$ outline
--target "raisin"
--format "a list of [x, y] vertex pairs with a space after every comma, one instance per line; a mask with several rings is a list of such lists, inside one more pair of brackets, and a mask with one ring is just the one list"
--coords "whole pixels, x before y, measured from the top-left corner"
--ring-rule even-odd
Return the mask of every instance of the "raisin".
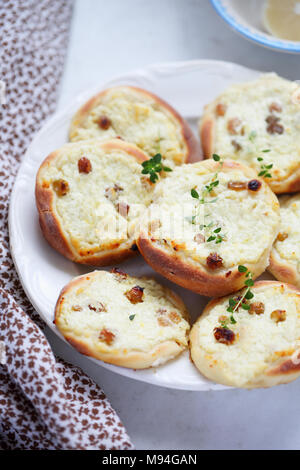
[[83, 308], [79, 305], [73, 305], [72, 308], [73, 311], [81, 311], [82, 309]]
[[276, 322], [276, 323], [281, 322], [286, 320], [286, 312], [287, 311], [278, 309], [272, 312], [270, 318]]
[[282, 233], [278, 233], [277, 238], [277, 240], [282, 242], [283, 241], [287, 238], [288, 238], [288, 234], [284, 232]]
[[92, 168], [92, 167], [91, 163], [89, 159], [85, 157], [83, 157], [78, 160], [78, 169], [80, 173], [85, 173], [87, 174], [91, 172]]
[[106, 306], [101, 302], [98, 302], [97, 306], [95, 306], [91, 304], [88, 305], [89, 309], [96, 312], [107, 312]]
[[236, 181], [229, 181], [227, 186], [229, 190], [230, 189], [237, 191], [241, 191], [247, 189], [247, 184], [246, 182]]
[[135, 243], [131, 245], [130, 250], [134, 251], [138, 251], [138, 248], [136, 243]]
[[100, 116], [99, 121], [98, 119], [98, 124], [101, 129], [106, 130], [111, 126], [111, 120], [106, 116]]
[[239, 129], [241, 126], [241, 120], [238, 118], [233, 118], [229, 120], [227, 124], [227, 128], [230, 134], [235, 135], [239, 133]]
[[169, 320], [166, 318], [162, 316], [159, 316], [157, 320], [159, 325], [163, 327], [169, 326], [171, 325]]
[[104, 342], [108, 345], [110, 346], [114, 341], [115, 337], [115, 334], [108, 330], [104, 328], [103, 328], [100, 333], [99, 336], [99, 340]]
[[180, 315], [177, 313], [173, 311], [171, 311], [168, 316], [169, 316], [170, 320], [174, 323], [176, 324], [180, 323], [181, 319]]
[[251, 191], [257, 191], [261, 188], [262, 184], [261, 182], [255, 179], [254, 179], [248, 182], [248, 189]]
[[264, 303], [262, 302], [254, 302], [250, 304], [250, 306], [249, 313], [252, 314], [256, 313], [254, 314], [260, 315], [264, 313], [265, 309]]
[[143, 302], [143, 294], [144, 288], [141, 287], [137, 285], [138, 286], [134, 286], [133, 288], [126, 292], [124, 294], [131, 303], [134, 304]]
[[118, 195], [119, 192], [124, 190], [122, 187], [115, 183], [113, 187], [109, 187], [105, 189], [105, 197], [111, 201], [113, 202], [114, 201], [117, 199]]
[[217, 327], [214, 330], [214, 336], [217, 341], [224, 344], [228, 345], [233, 343], [235, 339], [235, 333], [231, 330], [227, 328]]
[[126, 217], [128, 214], [130, 207], [127, 203], [123, 202], [121, 202], [117, 204], [117, 209], [121, 216]]
[[124, 272], [117, 268], [112, 268], [110, 272], [114, 274], [118, 280], [125, 280], [127, 277], [127, 273]]
[[233, 146], [236, 152], [237, 151], [238, 151], [242, 149], [242, 147], [236, 140], [232, 140], [231, 143]]
[[218, 269], [223, 266], [223, 259], [216, 253], [212, 253], [207, 257], [206, 262], [207, 266], [211, 269], [213, 270]]
[[279, 122], [280, 119], [277, 117], [273, 115], [269, 115], [266, 119], [267, 124], [268, 124], [267, 128], [267, 132], [271, 134], [275, 134], [275, 133], [279, 134], [283, 134], [284, 130], [284, 128]]
[[62, 179], [61, 179], [53, 182], [53, 188], [56, 193], [58, 196], [62, 196], [66, 195], [69, 191], [69, 186], [68, 182]]
[[271, 113], [275, 111], [276, 112], [281, 112], [282, 110], [282, 108], [280, 104], [275, 102], [272, 102], [269, 106], [269, 110]]

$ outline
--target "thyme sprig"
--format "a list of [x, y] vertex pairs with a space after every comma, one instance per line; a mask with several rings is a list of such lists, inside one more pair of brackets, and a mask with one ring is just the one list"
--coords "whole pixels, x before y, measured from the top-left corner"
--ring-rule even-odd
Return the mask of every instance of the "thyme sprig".
[[253, 291], [252, 293], [251, 288], [254, 284], [252, 277], [252, 273], [248, 270], [247, 266], [239, 265], [237, 270], [241, 273], [245, 273], [246, 278], [244, 284], [246, 288], [245, 292], [240, 298], [236, 298], [230, 297], [228, 303], [227, 312], [231, 314], [225, 321], [225, 319], [220, 322], [223, 328], [227, 328], [229, 323], [232, 324], [238, 323], [235, 318], [234, 315], [240, 307], [245, 310], [250, 310], [250, 305], [248, 301], [254, 297]]
[[[199, 201], [200, 204], [207, 204], [216, 202], [218, 199], [217, 197], [212, 199], [211, 198], [207, 199], [207, 197], [219, 184], [218, 175], [219, 171], [216, 172], [211, 181], [202, 188], [201, 197], [195, 188], [191, 188], [191, 196]], [[221, 243], [225, 239], [225, 235], [221, 234], [222, 227], [218, 227], [211, 231], [208, 235], [207, 242], [211, 242], [213, 241], [217, 244]], [[214, 226], [214, 222], [210, 222], [209, 224], [200, 224], [200, 230], [206, 229], [206, 231]], [[221, 167], [223, 165], [223, 161], [219, 155], [213, 153], [213, 159], [217, 162], [219, 162]], [[192, 216], [191, 223], [195, 225], [196, 216]], [[207, 217], [207, 213], [204, 217]]]
[[[265, 178], [271, 178], [272, 176], [269, 170], [273, 167], [273, 163], [265, 165], [263, 157], [259, 157], [256, 159], [260, 162], [260, 166], [261, 170], [258, 175], [258, 176], [262, 176]], [[261, 151], [264, 153], [266, 153], [270, 152], [270, 149], [266, 149]]]
[[153, 184], [154, 183], [158, 180], [159, 176], [159, 174], [162, 170], [167, 172], [171, 172], [173, 170], [172, 169], [162, 164], [162, 155], [159, 153], [155, 154], [151, 159], [147, 160], [142, 163], [143, 171], [142, 169], [142, 174], [149, 174], [150, 176], [150, 180]]
[[[273, 163], [267, 164], [264, 161], [263, 157], [259, 156], [257, 160], [260, 164], [260, 171], [257, 175], [266, 178], [272, 178], [272, 175], [270, 171], [273, 167]], [[248, 137], [251, 142], [255, 145], [255, 139], [257, 135], [257, 131], [251, 131]], [[262, 152], [263, 153], [268, 153], [271, 151], [270, 149], [258, 150], [256, 146], [256, 152], [258, 153]]]

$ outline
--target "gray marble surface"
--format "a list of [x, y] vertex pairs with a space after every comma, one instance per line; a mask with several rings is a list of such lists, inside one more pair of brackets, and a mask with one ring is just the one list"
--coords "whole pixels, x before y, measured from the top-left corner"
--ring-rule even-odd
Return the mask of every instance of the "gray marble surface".
[[[215, 59], [228, 60], [263, 71], [275, 71], [282, 75], [295, 80], [300, 79], [300, 56], [274, 52], [251, 43], [235, 34], [217, 15], [207, 0], [76, 0], [69, 49], [60, 95], [59, 108], [63, 107], [78, 93], [96, 85], [100, 81], [108, 80], [115, 76], [149, 64], [170, 61], [200, 59]], [[300, 449], [300, 414], [298, 410], [298, 394], [300, 390], [300, 381], [266, 390], [245, 391], [241, 390], [229, 390], [221, 392], [189, 392], [166, 389], [135, 381], [114, 374], [100, 367], [95, 370], [94, 365], [55, 336], [51, 331], [47, 329], [47, 335], [55, 352], [83, 369], [102, 386], [125, 425], [137, 449]]]

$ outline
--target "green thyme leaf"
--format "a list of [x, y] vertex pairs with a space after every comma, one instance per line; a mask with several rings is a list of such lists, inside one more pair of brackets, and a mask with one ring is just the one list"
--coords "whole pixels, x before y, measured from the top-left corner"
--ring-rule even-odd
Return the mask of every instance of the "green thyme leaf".
[[217, 154], [213, 154], [213, 159], [216, 161], [220, 161], [221, 159], [219, 155]]
[[199, 195], [197, 191], [193, 188], [191, 191], [191, 196], [194, 198], [199, 199]]
[[142, 163], [142, 174], [149, 174], [150, 176], [150, 180], [153, 184], [154, 183], [158, 180], [158, 175], [162, 170], [167, 171], [171, 171], [173, 170], [166, 166], [163, 166], [161, 162], [162, 158], [161, 154], [159, 152], [150, 159]]
[[131, 320], [132, 321], [135, 317], [137, 315], [133, 314], [129, 316], [129, 320]]
[[249, 300], [253, 298], [254, 296], [254, 294], [249, 290], [250, 291], [246, 292], [245, 297], [245, 299]]
[[159, 153], [158, 153], [149, 161], [153, 160], [154, 163], [160, 163], [162, 158], [161, 154]]
[[158, 175], [154, 172], [150, 172], [150, 181], [153, 183], [155, 183], [158, 178]]
[[241, 307], [245, 310], [249, 310], [250, 309], [250, 305], [243, 303], [242, 302]]
[[247, 267], [243, 266], [244, 265], [239, 265], [238, 267], [238, 271], [241, 273], [247, 272], [248, 271]]
[[216, 198], [209, 200], [203, 202], [205, 203], [213, 203], [217, 201], [218, 200], [217, 196]]

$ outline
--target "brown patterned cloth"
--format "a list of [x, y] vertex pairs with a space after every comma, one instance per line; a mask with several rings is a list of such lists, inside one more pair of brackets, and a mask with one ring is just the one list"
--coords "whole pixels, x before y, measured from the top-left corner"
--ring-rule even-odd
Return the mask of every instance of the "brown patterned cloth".
[[1, 91], [6, 83], [6, 103], [0, 104], [0, 134], [1, 138], [0, 159], [0, 350], [0, 420], [0, 449], [131, 449], [132, 445], [121, 422], [100, 388], [91, 381], [80, 369], [55, 358], [41, 328], [43, 323], [28, 302], [16, 274], [10, 254], [7, 223], [9, 196], [21, 158], [33, 135], [41, 126], [44, 120], [53, 112], [57, 96], [57, 88], [63, 67], [72, 8], [72, 0], [1, 0], [0, 5], [0, 37]]

